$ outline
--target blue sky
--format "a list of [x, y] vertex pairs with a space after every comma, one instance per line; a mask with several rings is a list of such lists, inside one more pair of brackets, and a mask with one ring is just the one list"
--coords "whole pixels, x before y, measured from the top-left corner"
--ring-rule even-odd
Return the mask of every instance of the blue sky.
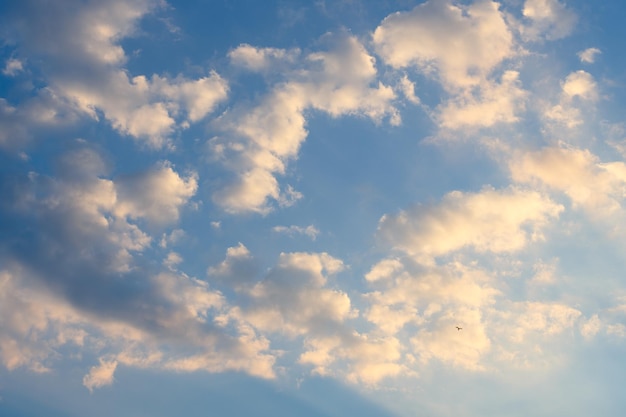
[[4, 2], [0, 10], [0, 413], [4, 416], [197, 416], [216, 415], [442, 417], [623, 415], [622, 386], [626, 332], [625, 243], [626, 141], [622, 3], [553, 0], [305, 1], [26, 1]]

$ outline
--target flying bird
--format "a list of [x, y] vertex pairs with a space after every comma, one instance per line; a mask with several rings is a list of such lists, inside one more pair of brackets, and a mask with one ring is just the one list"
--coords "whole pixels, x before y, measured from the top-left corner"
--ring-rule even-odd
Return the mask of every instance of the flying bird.
[[456, 326], [457, 331], [463, 330], [462, 329], [462, 327]]

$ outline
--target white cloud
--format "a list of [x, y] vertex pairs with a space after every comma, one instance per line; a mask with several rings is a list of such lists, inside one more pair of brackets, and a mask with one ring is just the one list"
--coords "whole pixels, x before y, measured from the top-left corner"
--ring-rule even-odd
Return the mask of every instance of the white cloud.
[[389, 15], [374, 32], [373, 39], [377, 51], [386, 63], [396, 68], [415, 66], [430, 75], [434, 69], [438, 69], [444, 85], [452, 88], [469, 86], [478, 84], [506, 59], [515, 55], [513, 37], [499, 8], [499, 4], [491, 1], [479, 1], [467, 6], [458, 5], [448, 1], [439, 1], [431, 0], [417, 6], [411, 11]]
[[588, 48], [579, 52], [577, 54], [581, 61], [581, 62], [586, 63], [594, 63], [597, 55], [601, 54], [601, 50], [597, 48], [593, 47], [592, 48]]
[[[386, 63], [397, 69], [415, 67], [428, 77], [439, 81], [448, 94], [432, 114], [441, 129], [487, 128], [499, 123], [512, 123], [518, 121], [521, 113], [525, 108], [528, 93], [522, 89], [518, 71], [504, 70], [504, 63], [521, 54], [504, 14], [500, 11], [498, 3], [486, 0], [477, 1], [466, 6], [450, 1], [432, 1], [422, 3], [409, 12], [397, 13], [388, 16], [373, 33], [373, 40], [376, 50]], [[409, 101], [417, 102], [406, 74], [400, 87]]]
[[168, 253], [166, 257], [163, 261], [163, 265], [167, 267], [167, 268], [171, 270], [175, 270], [177, 265], [179, 265], [183, 260], [182, 256], [178, 253], [173, 251]]
[[410, 102], [414, 104], [420, 104], [420, 99], [415, 93], [415, 84], [409, 80], [408, 75], [404, 74], [399, 83], [399, 89], [403, 94], [406, 99]]
[[197, 192], [197, 174], [191, 173], [185, 179], [179, 176], [170, 163], [164, 162], [151, 171], [131, 176], [119, 177], [115, 182], [117, 194], [117, 201], [114, 211], [119, 216], [133, 218], [138, 218], [142, 217], [159, 224], [173, 223], [178, 221], [180, 208], [188, 203], [189, 199]]
[[100, 365], [92, 367], [87, 375], [83, 379], [83, 385], [90, 390], [89, 391], [93, 392], [94, 388], [98, 388], [112, 384], [114, 380], [114, 374], [118, 364], [115, 360], [108, 361], [101, 358], [100, 361]]
[[[400, 362], [402, 347], [395, 338], [388, 336], [381, 337], [359, 334], [349, 322], [359, 313], [352, 307], [351, 300], [345, 292], [330, 287], [329, 278], [345, 268], [343, 262], [325, 253], [282, 253], [277, 264], [268, 271], [261, 280], [244, 282], [240, 280], [231, 282], [241, 298], [240, 305], [233, 310], [236, 317], [246, 321], [264, 333], [295, 339], [302, 338], [304, 345], [298, 359], [299, 363], [311, 366], [314, 374], [339, 376], [356, 383], [362, 382], [372, 386], [384, 378], [409, 372]], [[219, 266], [208, 269], [211, 276], [221, 274], [225, 277], [232, 276], [232, 272], [246, 267], [252, 256], [242, 244], [228, 250], [226, 259]]]
[[523, 35], [531, 40], [536, 40], [542, 37], [551, 40], [563, 38], [570, 34], [577, 21], [577, 16], [562, 3], [558, 0], [526, 0], [522, 12], [524, 17], [530, 20], [531, 24], [523, 29]]
[[243, 44], [227, 53], [233, 65], [245, 68], [251, 71], [263, 71], [280, 64], [281, 62], [292, 63], [299, 57], [300, 53], [298, 49], [289, 50], [274, 48], [257, 48], [247, 44]]
[[519, 121], [519, 113], [524, 110], [528, 93], [522, 89], [518, 78], [519, 74], [515, 71], [505, 71], [499, 82], [484, 81], [474, 91], [468, 90], [455, 96], [441, 106], [438, 118], [442, 127], [452, 129], [460, 129], [468, 127], [490, 127], [498, 123], [510, 123]]
[[[38, 4], [30, 10], [16, 8], [10, 24], [17, 41], [21, 42], [25, 56], [34, 55], [42, 58], [40, 70], [49, 90], [56, 96], [73, 104], [74, 110], [97, 119], [101, 114], [118, 131], [138, 139], [150, 147], [159, 148], [169, 145], [169, 136], [175, 131], [200, 120], [226, 98], [228, 90], [226, 81], [213, 72], [208, 76], [193, 81], [180, 76], [172, 80], [156, 75], [149, 79], [144, 75], [131, 76], [123, 66], [128, 59], [120, 43], [121, 39], [134, 35], [136, 25], [141, 17], [156, 10], [165, 3], [158, 0], [141, 0], [127, 1], [111, 0], [106, 2], [88, 3], [73, 1], [71, 6], [52, 3]], [[41, 100], [35, 95], [34, 101]], [[28, 99], [24, 105], [29, 105]]]
[[[235, 311], [235, 316], [250, 323], [264, 333], [295, 339], [302, 338], [303, 350], [299, 355], [298, 362], [312, 367], [313, 374], [338, 376], [353, 382], [374, 385], [384, 378], [409, 372], [407, 368], [400, 363], [402, 346], [396, 338], [389, 336], [377, 336], [358, 333], [349, 322], [359, 313], [353, 307], [350, 299], [345, 292], [330, 287], [329, 278], [345, 268], [343, 262], [325, 253], [282, 253], [277, 264], [269, 270], [260, 281], [236, 282], [231, 283], [242, 299]], [[235, 264], [240, 263], [244, 266], [250, 261], [250, 255], [243, 245], [228, 249], [226, 260], [217, 267], [208, 269], [211, 276], [220, 273], [227, 275], [240, 268]]]
[[276, 226], [271, 229], [277, 233], [283, 233], [292, 236], [296, 234], [302, 234], [307, 236], [313, 240], [318, 236], [320, 232], [315, 226], [311, 225], [304, 227], [293, 225], [289, 226]]
[[[286, 163], [296, 158], [301, 145], [307, 137], [305, 110], [316, 109], [337, 117], [351, 115], [368, 117], [377, 122], [388, 116], [392, 124], [400, 123], [397, 111], [390, 102], [396, 97], [392, 88], [378, 82], [374, 59], [354, 37], [346, 35], [327, 35], [322, 40], [330, 45], [327, 51], [313, 52], [301, 58], [292, 71], [285, 71], [284, 81], [273, 85], [271, 91], [253, 108], [238, 108], [220, 120], [218, 125], [224, 132], [224, 136], [212, 139], [209, 144], [213, 155], [235, 173], [236, 178], [213, 194], [213, 200], [227, 211], [234, 213], [249, 212], [267, 213], [272, 210], [273, 200], [282, 206], [291, 204], [302, 196], [289, 187], [282, 191], [276, 176], [285, 173]], [[246, 46], [245, 51], [252, 51]]]
[[595, 111], [594, 105], [599, 99], [598, 85], [592, 75], [585, 71], [581, 70], [570, 73], [561, 84], [561, 92], [559, 98], [558, 103], [551, 106], [547, 104], [543, 110], [543, 115], [550, 128], [550, 123], [554, 124], [554, 128], [559, 131], [565, 126], [571, 129], [581, 125], [585, 119], [582, 113], [590, 113]]
[[[342, 377], [351, 383], [374, 387], [384, 378], [397, 376], [410, 373], [409, 369], [401, 363], [403, 348], [398, 339], [391, 337], [377, 338], [354, 333], [347, 335], [330, 337], [308, 338], [305, 344], [305, 350], [299, 358], [300, 363], [313, 366], [313, 373], [320, 375]], [[343, 360], [347, 362], [348, 366], [341, 366], [336, 360]]]
[[193, 122], [197, 122], [202, 119], [209, 113], [214, 110], [216, 105], [227, 97], [228, 91], [228, 83], [214, 71], [209, 76], [194, 80], [190, 80], [180, 77], [172, 81], [157, 76], [153, 77], [154, 88], [168, 99], [180, 104], [186, 111], [188, 121]]
[[276, 266], [260, 281], [244, 290], [250, 300], [248, 307], [241, 309], [244, 318], [262, 331], [283, 333], [291, 337], [299, 335], [332, 332], [332, 326], [354, 316], [349, 297], [342, 291], [326, 288], [327, 274], [331, 275], [343, 270], [343, 262], [325, 253], [318, 254], [300, 253], [282, 253]]
[[562, 85], [563, 94], [568, 98], [572, 99], [576, 97], [586, 100], [594, 101], [598, 99], [597, 84], [591, 75], [584, 71], [580, 70], [568, 75]]
[[370, 282], [388, 278], [394, 273], [398, 270], [402, 268], [402, 263], [397, 259], [386, 259], [379, 262], [365, 275], [365, 279]]
[[614, 213], [621, 208], [622, 201], [626, 192], [626, 165], [621, 161], [602, 163], [598, 157], [587, 150], [573, 148], [555, 147], [548, 147], [538, 151], [522, 153], [513, 158], [509, 165], [513, 181], [534, 184], [543, 184], [555, 190], [565, 193], [571, 200], [574, 207], [581, 207], [600, 218], [605, 215]]
[[218, 103], [226, 98], [228, 90], [227, 82], [214, 72], [207, 76], [194, 81], [181, 77], [171, 80], [156, 75], [150, 80], [143, 76], [136, 76], [130, 79], [125, 69], [105, 72], [96, 84], [79, 78], [56, 81], [55, 86], [62, 94], [72, 100], [81, 111], [97, 118], [96, 108], [101, 110], [114, 127], [121, 132], [143, 140], [151, 147], [160, 148], [167, 144], [169, 135], [177, 128], [177, 123], [182, 121], [181, 127], [186, 127], [189, 122], [197, 122], [206, 116]]
[[403, 211], [394, 215], [386, 215], [381, 218], [379, 225], [379, 234], [394, 247], [419, 258], [438, 256], [465, 248], [471, 248], [478, 252], [509, 252], [523, 249], [527, 243], [541, 238], [541, 229], [549, 223], [550, 219], [558, 217], [563, 208], [537, 192], [514, 188], [500, 190], [486, 188], [477, 193], [452, 192], [446, 195], [440, 204], [432, 206], [418, 206], [408, 211]]
[[9, 371], [22, 366], [36, 372], [44, 372], [49, 371], [49, 360], [56, 352], [58, 348], [67, 345], [81, 346], [84, 342], [85, 334], [82, 330], [85, 320], [79, 313], [20, 279], [19, 273], [12, 272], [7, 270], [0, 270], [0, 361]]
[[223, 207], [227, 212], [234, 213], [239, 213], [249, 211], [265, 214], [271, 211], [268, 200], [270, 199], [279, 200], [280, 194], [278, 182], [270, 171], [262, 169], [253, 169], [243, 173], [232, 183], [213, 194], [213, 201]]
[[[433, 329], [422, 329], [410, 340], [419, 361], [425, 362], [436, 359], [442, 362], [472, 370], [483, 370], [481, 363], [482, 356], [491, 350], [491, 342], [486, 334], [480, 311], [466, 308], [458, 308], [438, 318], [433, 325]], [[462, 330], [457, 330], [456, 326], [461, 320]]]
[[221, 281], [234, 288], [239, 288], [244, 285], [252, 283], [257, 273], [257, 266], [249, 250], [240, 242], [237, 246], [227, 248], [226, 257], [221, 263], [216, 266], [210, 267], [206, 270], [208, 275]]

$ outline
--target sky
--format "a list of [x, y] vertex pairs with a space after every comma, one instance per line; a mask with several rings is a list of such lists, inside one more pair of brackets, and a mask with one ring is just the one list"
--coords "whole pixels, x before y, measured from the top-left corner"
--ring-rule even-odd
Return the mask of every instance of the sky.
[[623, 416], [626, 405], [623, 389], [626, 339], [626, 64], [623, 51], [625, 5], [620, 1], [544, 0], [293, 0], [190, 0], [12, 0], [0, 4], [0, 416], [103, 416], [136, 417], [185, 416], [420, 417]]

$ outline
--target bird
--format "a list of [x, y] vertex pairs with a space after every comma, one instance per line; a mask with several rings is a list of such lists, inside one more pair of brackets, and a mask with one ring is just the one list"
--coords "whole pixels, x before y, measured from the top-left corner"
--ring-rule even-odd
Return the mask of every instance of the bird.
[[456, 326], [457, 331], [463, 330], [462, 329], [462, 327]]

